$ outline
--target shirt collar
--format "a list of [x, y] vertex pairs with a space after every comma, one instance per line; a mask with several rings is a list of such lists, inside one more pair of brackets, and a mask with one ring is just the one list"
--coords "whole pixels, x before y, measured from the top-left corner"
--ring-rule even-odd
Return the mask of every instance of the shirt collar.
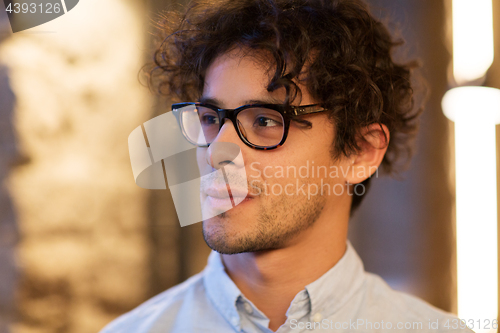
[[351, 241], [347, 241], [346, 246], [346, 251], [340, 260], [328, 271], [318, 279], [305, 287], [310, 300], [311, 314], [313, 316], [318, 313], [323, 317], [329, 316], [341, 309], [345, 304], [362, 286], [364, 282], [364, 270], [363, 263], [350, 242]]
[[[308, 285], [296, 295], [287, 312], [287, 317], [299, 319], [306, 315], [314, 316], [318, 314], [324, 318], [330, 316], [341, 308], [360, 288], [364, 281], [364, 268], [362, 262], [351, 243], [347, 241], [345, 254], [334, 266], [317, 280]], [[219, 253], [212, 251], [209, 257], [207, 266], [204, 273], [204, 283], [208, 296], [216, 308], [233, 327], [239, 331], [241, 329], [240, 318], [237, 308], [237, 301], [244, 297], [226, 272]]]

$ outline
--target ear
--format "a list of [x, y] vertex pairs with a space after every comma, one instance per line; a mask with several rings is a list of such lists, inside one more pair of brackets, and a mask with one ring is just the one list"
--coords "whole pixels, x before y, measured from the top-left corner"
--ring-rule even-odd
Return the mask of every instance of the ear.
[[382, 124], [376, 123], [363, 128], [360, 132], [360, 137], [356, 140], [360, 149], [357, 153], [350, 156], [351, 169], [346, 178], [346, 181], [351, 184], [356, 184], [360, 183], [371, 176], [379, 167], [386, 153], [389, 142], [390, 134], [388, 128]]

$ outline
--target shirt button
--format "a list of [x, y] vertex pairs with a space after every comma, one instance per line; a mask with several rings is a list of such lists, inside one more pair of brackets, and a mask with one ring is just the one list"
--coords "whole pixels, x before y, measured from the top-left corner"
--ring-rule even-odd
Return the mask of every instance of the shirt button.
[[252, 314], [253, 313], [253, 309], [251, 305], [250, 304], [245, 302], [244, 304], [244, 308], [245, 310], [248, 314]]
[[321, 313], [317, 313], [312, 317], [314, 318], [312, 318], [314, 322], [320, 322], [322, 320], [322, 316]]

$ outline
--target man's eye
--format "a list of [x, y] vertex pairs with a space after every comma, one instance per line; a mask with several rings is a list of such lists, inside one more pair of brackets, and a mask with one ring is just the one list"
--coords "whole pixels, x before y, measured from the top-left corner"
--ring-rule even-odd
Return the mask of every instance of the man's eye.
[[255, 121], [254, 126], [259, 127], [267, 127], [282, 126], [282, 124], [281, 122], [270, 118], [264, 117], [257, 117]]
[[210, 115], [203, 115], [201, 118], [201, 120], [202, 124], [206, 125], [210, 125], [217, 124], [218, 122], [218, 117]]

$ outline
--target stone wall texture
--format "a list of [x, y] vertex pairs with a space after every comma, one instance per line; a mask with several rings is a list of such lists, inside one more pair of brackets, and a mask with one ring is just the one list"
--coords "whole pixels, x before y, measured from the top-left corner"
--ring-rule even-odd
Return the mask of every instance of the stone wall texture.
[[[0, 44], [0, 62], [7, 67], [16, 102], [12, 126], [2, 123], [9, 119], [4, 98], [0, 104], [2, 115], [1, 141], [5, 139], [5, 127], [14, 129], [18, 139], [19, 162], [10, 172], [6, 183], [11, 199], [0, 193], [2, 232], [0, 239], [0, 264], [12, 259], [10, 243], [17, 236], [6, 237], [13, 218], [5, 207], [11, 200], [15, 209], [19, 234], [16, 256], [20, 273], [16, 298], [18, 315], [10, 331], [16, 333], [77, 333], [96, 332], [118, 315], [132, 308], [150, 296], [149, 239], [147, 216], [148, 191], [134, 185], [128, 154], [127, 137], [134, 128], [149, 118], [151, 96], [148, 90], [139, 83], [137, 74], [144, 63], [146, 14], [144, 3], [130, 0], [85, 0], [69, 13], [28, 33], [16, 33]], [[0, 296], [13, 290], [2, 266]], [[0, 179], [5, 176], [5, 153], [12, 145], [10, 138], [6, 148], [1, 146]], [[3, 95], [6, 81], [3, 68], [0, 72], [0, 90]], [[4, 313], [4, 304], [0, 300], [0, 313]]]

